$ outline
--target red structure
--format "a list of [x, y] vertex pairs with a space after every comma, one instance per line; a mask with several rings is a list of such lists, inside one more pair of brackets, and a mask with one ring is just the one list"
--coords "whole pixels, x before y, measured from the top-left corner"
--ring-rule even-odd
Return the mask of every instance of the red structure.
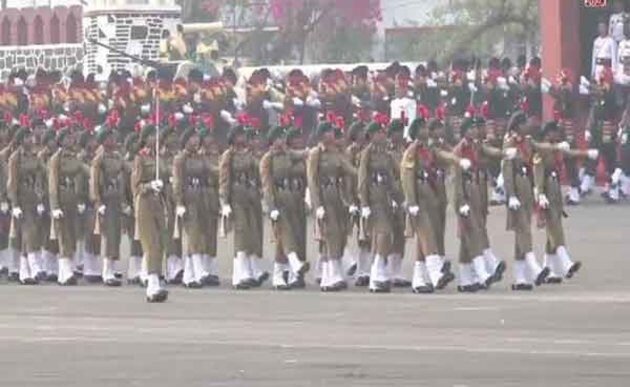
[[5, 46], [17, 46], [70, 43], [82, 43], [82, 7], [77, 5], [69, 7], [60, 6], [55, 8], [43, 7], [18, 9], [13, 7], [0, 12], [0, 45]]

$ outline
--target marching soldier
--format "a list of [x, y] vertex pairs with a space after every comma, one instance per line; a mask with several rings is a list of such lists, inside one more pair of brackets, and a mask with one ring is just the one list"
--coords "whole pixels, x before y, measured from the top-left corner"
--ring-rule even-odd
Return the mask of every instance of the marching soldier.
[[310, 150], [307, 162], [307, 178], [311, 205], [315, 210], [315, 239], [319, 244], [322, 257], [322, 276], [320, 287], [323, 292], [338, 291], [348, 288], [344, 277], [341, 263], [341, 259], [347, 240], [347, 205], [349, 201], [344, 187], [348, 175], [356, 175], [356, 170], [350, 163], [338, 146], [335, 129], [331, 123], [323, 121], [318, 128], [319, 144]]
[[78, 201], [78, 191], [77, 183], [81, 175], [88, 172], [86, 166], [78, 159], [76, 151], [76, 135], [68, 129], [61, 129], [56, 136], [60, 147], [50, 159], [48, 167], [48, 184], [50, 205], [52, 218], [51, 235], [53, 232], [59, 246], [59, 262], [58, 284], [71, 286], [77, 284], [77, 279], [74, 274], [73, 259], [75, 255], [77, 243]]
[[141, 276], [143, 261], [143, 254], [141, 242], [136, 232], [135, 207], [133, 191], [131, 181], [131, 175], [133, 163], [139, 149], [139, 136], [137, 132], [133, 132], [128, 134], [124, 141], [123, 146], [125, 166], [123, 177], [125, 181], [123, 185], [125, 188], [125, 202], [129, 204], [129, 208], [123, 208], [124, 220], [123, 218], [122, 228], [129, 238], [130, 244], [130, 255], [128, 263], [127, 278], [127, 283], [131, 285], [138, 285], [144, 282]]
[[37, 224], [44, 212], [41, 189], [44, 176], [44, 169], [33, 149], [34, 143], [34, 137], [28, 128], [21, 128], [16, 133], [13, 141], [17, 147], [9, 159], [8, 166], [8, 195], [13, 205], [12, 214], [11, 238], [15, 241], [15, 245], [19, 251], [20, 260], [19, 269], [19, 282], [26, 285], [37, 284], [43, 271], [38, 262], [38, 256], [41, 248]]
[[414, 293], [431, 293], [435, 289], [443, 289], [454, 277], [444, 268], [445, 264], [440, 255], [439, 236], [440, 214], [442, 204], [439, 192], [435, 189], [438, 172], [438, 162], [445, 163], [459, 162], [461, 167], [467, 167], [467, 161], [461, 160], [455, 156], [438, 148], [429, 146], [431, 132], [429, 127], [434, 128], [439, 125], [436, 121], [427, 123], [423, 118], [418, 118], [411, 123], [410, 130], [410, 137], [415, 140], [406, 150], [401, 163], [401, 179], [408, 215], [408, 221], [406, 233], [408, 237], [417, 236], [417, 256], [413, 274], [412, 289]]
[[209, 275], [207, 271], [203, 256], [206, 248], [205, 237], [205, 231], [208, 227], [209, 210], [207, 206], [208, 202], [204, 196], [210, 181], [212, 172], [204, 156], [199, 151], [201, 137], [193, 127], [185, 130], [180, 139], [181, 150], [174, 159], [173, 166], [173, 190], [176, 207], [175, 212], [177, 218], [175, 233], [179, 235], [181, 227], [182, 252], [184, 263], [184, 270], [183, 285], [190, 288], [201, 288]]
[[[79, 175], [77, 179], [77, 228], [76, 235], [78, 242], [75, 257], [75, 271], [78, 276], [82, 274], [84, 279], [89, 283], [100, 283], [104, 282], [102, 275], [102, 265], [100, 260], [101, 246], [99, 237], [94, 234], [95, 224], [97, 217], [97, 211], [90, 197], [90, 178], [89, 173]], [[77, 158], [84, 164], [89, 167], [97, 153], [98, 142], [90, 131], [86, 130], [80, 133], [78, 142], [81, 150], [77, 153]], [[78, 270], [77, 267], [82, 267], [82, 270]]]
[[221, 203], [221, 234], [226, 233], [231, 218], [233, 222], [233, 232], [235, 254], [233, 265], [232, 285], [238, 289], [246, 289], [259, 286], [267, 279], [268, 274], [260, 269], [257, 254], [260, 249], [259, 235], [263, 231], [258, 228], [260, 213], [259, 171], [257, 159], [252, 153], [248, 143], [247, 133], [244, 125], [239, 125], [231, 129], [228, 137], [229, 147], [221, 157], [219, 168], [219, 195]]
[[399, 169], [395, 159], [389, 151], [387, 141], [387, 132], [385, 127], [376, 121], [368, 125], [366, 132], [370, 142], [361, 153], [358, 174], [358, 195], [361, 206], [361, 218], [367, 229], [363, 231], [370, 237], [374, 259], [371, 267], [369, 288], [372, 293], [389, 292], [391, 288], [391, 279], [387, 270], [388, 260], [393, 251], [394, 234], [396, 218], [394, 210], [399, 206], [394, 193], [398, 181]]
[[98, 222], [93, 233], [96, 237], [100, 237], [99, 244], [104, 248], [101, 252], [103, 257], [102, 272], [102, 280], [105, 285], [111, 287], [121, 286], [121, 281], [115, 277], [115, 262], [120, 259], [120, 248], [122, 224], [122, 218], [124, 214], [130, 214], [130, 207], [127, 203], [125, 195], [126, 191], [126, 165], [122, 156], [116, 148], [116, 132], [106, 127], [97, 132], [97, 138], [100, 148], [91, 163], [90, 176], [90, 198], [96, 211], [95, 222]]
[[487, 204], [487, 182], [484, 159], [493, 158], [501, 158], [502, 154], [501, 150], [489, 146], [479, 141], [480, 136], [476, 118], [467, 118], [462, 124], [460, 130], [462, 139], [453, 152], [458, 156], [470, 160], [472, 166], [467, 170], [456, 169], [455, 177], [454, 207], [458, 220], [458, 234], [460, 238], [459, 267], [459, 285], [458, 290], [462, 292], [474, 292], [480, 289], [486, 289], [494, 282], [500, 279], [505, 267], [503, 262], [489, 262], [486, 252], [487, 247], [486, 214], [488, 209]]
[[[274, 288], [281, 290], [291, 289], [293, 284], [284, 277], [285, 272], [289, 272], [294, 281], [303, 282], [303, 277], [310, 267], [303, 254], [302, 250], [305, 238], [304, 231], [305, 215], [303, 190], [306, 179], [305, 175], [297, 175], [294, 166], [304, 156], [287, 149], [286, 132], [283, 127], [275, 127], [269, 132], [268, 139], [271, 148], [263, 157], [260, 163], [260, 172], [264, 206], [272, 224], [275, 243], [280, 251], [276, 255], [272, 279]], [[288, 264], [279, 262], [277, 258], [287, 256]]]
[[[358, 251], [356, 257], [352, 257], [355, 262], [348, 271], [348, 274], [356, 274], [355, 286], [360, 287], [369, 286], [370, 270], [372, 263], [372, 258], [370, 241], [363, 237], [358, 231], [356, 235]], [[360, 121], [355, 121], [350, 127], [348, 131], [348, 141], [351, 143], [346, 147], [345, 152], [346, 156], [354, 168], [359, 168], [360, 157], [361, 153], [365, 146], [365, 139], [364, 124]], [[353, 226], [349, 228], [351, 235], [355, 229], [354, 225], [360, 224], [360, 210], [358, 193], [356, 192], [358, 184], [356, 176], [347, 176], [347, 183], [348, 195], [352, 200], [349, 209], [349, 215], [352, 222]], [[347, 253], [350, 248], [346, 247]]]
[[403, 137], [405, 128], [407, 124], [406, 119], [396, 119], [390, 123], [388, 132], [389, 138], [388, 151], [394, 159], [398, 172], [395, 176], [396, 180], [394, 183], [392, 192], [393, 200], [394, 220], [392, 252], [388, 258], [388, 269], [391, 276], [392, 286], [397, 287], [411, 287], [411, 282], [405, 278], [402, 272], [402, 262], [405, 255], [405, 247], [406, 243], [405, 234], [405, 222], [404, 195], [400, 178], [400, 166], [406, 148], [405, 141]]
[[[588, 157], [596, 160], [599, 152], [595, 149], [586, 151], [570, 150], [564, 144], [562, 149], [538, 152], [534, 156], [534, 178], [538, 218], [538, 226], [546, 228], [547, 240], [545, 248], [545, 265], [549, 270], [550, 274], [546, 280], [547, 283], [560, 283], [563, 278], [570, 278], [581, 268], [581, 263], [572, 261], [567, 250], [562, 220], [565, 215], [563, 207], [562, 190], [560, 183], [560, 174], [564, 158], [570, 157]], [[543, 141], [553, 144], [558, 144], [561, 139], [560, 129], [557, 123], [552, 121], [545, 124], [542, 132]]]
[[207, 214], [205, 234], [204, 242], [205, 240], [204, 257], [205, 265], [208, 275], [205, 281], [205, 285], [212, 286], [216, 286], [220, 285], [217, 258], [217, 242], [220, 205], [219, 194], [219, 178], [218, 174], [219, 162], [221, 154], [218, 143], [212, 130], [214, 126], [213, 120], [205, 121], [199, 132], [202, 142], [200, 153], [201, 153], [211, 173], [209, 181], [205, 188], [205, 192], [203, 196], [206, 201]]
[[[11, 125], [8, 129], [6, 144], [3, 144], [3, 147], [0, 151], [0, 166], [4, 175], [5, 183], [8, 179], [8, 162], [10, 157], [17, 148], [14, 138], [14, 136], [20, 126], [14, 125], [12, 116], [5, 113], [4, 121], [6, 125]], [[19, 255], [14, 243], [10, 239], [9, 234], [11, 226], [6, 226], [6, 238], [7, 247], [4, 251], [9, 282], [19, 282]], [[9, 200], [7, 192], [5, 193], [7, 204], [6, 209], [8, 213], [9, 210]], [[9, 221], [9, 225], [12, 221], [12, 217]]]
[[142, 129], [140, 144], [141, 148], [134, 160], [131, 177], [134, 197], [134, 206], [136, 222], [136, 231], [140, 239], [145, 255], [147, 274], [146, 300], [151, 303], [166, 301], [169, 292], [160, 285], [160, 277], [162, 270], [162, 265], [165, 249], [164, 233], [166, 229], [165, 215], [166, 211], [163, 194], [164, 185], [157, 170], [157, 159], [155, 126], [149, 125]]
[[[42, 247], [42, 259], [48, 275], [47, 282], [57, 282], [58, 276], [58, 244], [50, 239], [51, 218], [50, 214], [48, 188], [47, 170], [45, 167], [44, 172], [44, 178], [42, 182], [43, 203], [46, 209], [40, 220], [39, 225], [40, 244]], [[42, 146], [37, 155], [42, 166], [47, 166], [49, 160], [58, 148], [56, 137], [56, 133], [54, 129], [48, 129], [42, 136], [40, 140]], [[83, 267], [75, 269], [82, 275]]]

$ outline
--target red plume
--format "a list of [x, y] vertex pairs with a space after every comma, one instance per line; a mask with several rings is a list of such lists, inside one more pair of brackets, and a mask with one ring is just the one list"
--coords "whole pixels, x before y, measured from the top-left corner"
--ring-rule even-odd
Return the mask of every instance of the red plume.
[[379, 124], [384, 126], [389, 125], [390, 121], [390, 117], [388, 115], [381, 113], [377, 113], [374, 117], [373, 121]]
[[482, 105], [480, 112], [481, 116], [485, 119], [488, 120], [490, 116], [490, 105], [488, 101], [485, 101]]
[[291, 126], [293, 122], [293, 115], [289, 112], [282, 115], [281, 116], [279, 120], [281, 126], [286, 127]]
[[21, 114], [19, 120], [20, 126], [24, 127], [25, 128], [30, 128], [31, 125], [30, 118], [29, 116], [25, 114]]
[[530, 112], [529, 111], [529, 102], [526, 97], [522, 102], [520, 106], [521, 110], [526, 113]]
[[3, 116], [3, 119], [6, 124], [10, 124], [13, 120], [13, 115], [9, 112], [5, 112]]
[[614, 75], [612, 69], [609, 67], [605, 67], [601, 73], [600, 72], [599, 80], [600, 84], [610, 84], [612, 85], [614, 79]]
[[556, 109], [554, 109], [553, 113], [554, 121], [556, 121], [557, 122], [561, 120], [562, 116], [562, 112], [560, 110]]
[[174, 128], [177, 126], [177, 121], [174, 114], [170, 114], [167, 119], [167, 123], [169, 127]]
[[465, 113], [465, 117], [470, 118], [474, 117], [477, 113], [477, 111], [474, 105], [472, 104], [470, 104], [467, 108]]
[[143, 120], [141, 120], [137, 122], [134, 127], [134, 131], [137, 133], [140, 133], [145, 125], [146, 125], [146, 122]]
[[108, 115], [106, 119], [106, 123], [109, 128], [114, 128], [118, 127], [119, 124], [121, 119], [119, 114], [117, 110], [112, 110], [112, 112]]
[[335, 119], [335, 123], [334, 123], [336, 127], [341, 129], [344, 130], [345, 130], [345, 121], [343, 117], [341, 116], [337, 116]]
[[427, 120], [430, 118], [431, 114], [430, 110], [427, 106], [423, 104], [419, 104], [416, 109], [416, 113], [417, 117], [422, 118], [425, 120]]
[[208, 114], [201, 117], [201, 120], [206, 128], [210, 130], [213, 130], [214, 128], [214, 118], [213, 116]]
[[251, 116], [250, 119], [249, 123], [252, 128], [259, 129], [262, 127], [262, 123], [260, 119], [259, 118], [255, 116]]
[[242, 113], [237, 116], [237, 121], [239, 124], [240, 125], [245, 126], [249, 126], [251, 121], [251, 117], [246, 113]]
[[445, 120], [446, 114], [446, 109], [444, 105], [442, 103], [435, 111], [435, 116], [438, 120], [443, 121]]
[[330, 123], [333, 124], [334, 124], [336, 118], [336, 114], [334, 112], [330, 111], [326, 113], [326, 115], [325, 120]]

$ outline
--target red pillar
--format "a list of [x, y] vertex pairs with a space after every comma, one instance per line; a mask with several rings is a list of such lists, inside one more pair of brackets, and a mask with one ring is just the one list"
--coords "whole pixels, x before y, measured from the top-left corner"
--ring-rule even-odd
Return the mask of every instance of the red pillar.
[[[563, 0], [539, 0], [539, 9], [541, 32], [543, 73], [546, 78], [553, 81], [561, 69], [568, 68], [574, 76], [574, 81], [577, 88], [581, 71], [580, 22], [580, 2]], [[544, 111], [543, 115], [545, 120], [551, 119], [553, 115], [551, 97], [545, 95], [544, 104]]]

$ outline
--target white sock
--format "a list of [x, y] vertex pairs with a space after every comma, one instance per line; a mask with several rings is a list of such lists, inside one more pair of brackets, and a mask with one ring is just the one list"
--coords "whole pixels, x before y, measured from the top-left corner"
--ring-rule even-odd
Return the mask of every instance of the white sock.
[[28, 253], [27, 255], [27, 259], [31, 276], [34, 277], [38, 274], [43, 271], [41, 266], [40, 263], [40, 259], [37, 258], [39, 254], [35, 253]]
[[387, 261], [388, 263], [388, 269], [390, 278], [397, 280], [404, 280], [404, 276], [402, 274], [402, 257], [398, 254], [390, 254]]
[[114, 261], [111, 259], [107, 258], [103, 258], [102, 269], [102, 275], [103, 281], [112, 280], [116, 279], [115, 278], [114, 271]]
[[473, 268], [473, 264], [469, 263], [459, 263], [459, 282], [460, 286], [472, 286], [475, 282], [475, 273]]
[[514, 263], [514, 268], [513, 266], [514, 274], [514, 280], [516, 284], [531, 284], [531, 281], [528, 280], [526, 274], [527, 270], [527, 266], [525, 261], [523, 260], [516, 260]]
[[191, 256], [185, 256], [183, 260], [184, 261], [183, 282], [183, 283], [187, 285], [190, 284], [196, 280], [195, 276], [194, 265], [193, 260]]
[[195, 281], [200, 283], [209, 275], [205, 267], [203, 256], [199, 254], [192, 254], [192, 259], [194, 274]]
[[26, 280], [29, 280], [34, 278], [34, 276], [31, 272], [30, 265], [27, 257], [25, 256], [21, 256], [20, 258], [19, 273], [19, 278], [22, 282]]
[[161, 289], [160, 281], [159, 278], [158, 274], [148, 274], [147, 277], [147, 288], [146, 293], [149, 297], [154, 295], [158, 293]]
[[478, 280], [483, 284], [493, 275], [487, 271], [486, 266], [486, 262], [484, 256], [478, 256], [473, 259], [472, 265], [474, 272]]
[[369, 276], [373, 259], [373, 256], [370, 251], [364, 248], [360, 248], [359, 253], [358, 259], [357, 272], [356, 271], [357, 276]]
[[430, 255], [425, 258], [425, 262], [428, 272], [428, 274], [434, 287], [437, 286], [443, 275], [441, 271], [443, 266], [443, 263], [441, 257], [437, 255]]
[[288, 285], [284, 278], [284, 272], [287, 271], [291, 271], [290, 267], [286, 264], [282, 263], [274, 262], [272, 282], [273, 287], [283, 286], [287, 286]]
[[67, 258], [60, 258], [58, 263], [59, 267], [58, 282], [63, 284], [69, 280], [74, 275], [73, 266], [71, 259]]
[[525, 256], [525, 263], [527, 268], [528, 278], [530, 283], [535, 281], [540, 274], [543, 269], [542, 269], [537, 260], [533, 252], [528, 252]]
[[414, 288], [425, 287], [426, 285], [425, 279], [428, 275], [426, 267], [424, 262], [420, 261], [416, 261], [414, 264], [414, 269], [413, 273], [412, 286]]
[[487, 271], [492, 274], [495, 273], [496, 270], [500, 262], [500, 261], [493, 252], [491, 248], [488, 248], [483, 251], [483, 256], [485, 260], [486, 268]]
[[260, 259], [258, 256], [254, 255], [250, 255], [248, 258], [250, 267], [250, 271], [252, 274], [254, 279], [258, 280], [263, 274], [263, 272], [261, 268], [260, 267]]

